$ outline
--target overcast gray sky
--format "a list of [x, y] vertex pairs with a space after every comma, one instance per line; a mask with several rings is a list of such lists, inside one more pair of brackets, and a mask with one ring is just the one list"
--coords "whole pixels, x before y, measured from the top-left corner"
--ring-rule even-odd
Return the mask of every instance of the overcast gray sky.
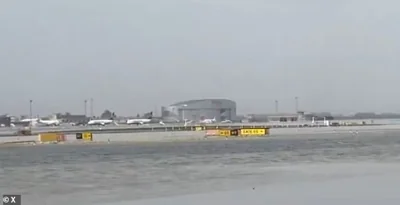
[[328, 111], [344, 113], [357, 111], [400, 112], [400, 101], [398, 83], [400, 79], [400, 38], [400, 2], [393, 0], [340, 0], [330, 1], [308, 0], [98, 0], [2, 0], [0, 4], [0, 54], [1, 88], [0, 113], [20, 114], [29, 112], [29, 98], [34, 100], [34, 114], [47, 114], [59, 111], [70, 111], [74, 113], [83, 113], [83, 99], [94, 97], [95, 115], [107, 108], [114, 110], [118, 114], [134, 114], [186, 99], [211, 98], [227, 98], [237, 101], [238, 113], [264, 112], [274, 112], [274, 99], [279, 100], [280, 112], [292, 112], [295, 108], [294, 96], [299, 96], [300, 108], [309, 111]]

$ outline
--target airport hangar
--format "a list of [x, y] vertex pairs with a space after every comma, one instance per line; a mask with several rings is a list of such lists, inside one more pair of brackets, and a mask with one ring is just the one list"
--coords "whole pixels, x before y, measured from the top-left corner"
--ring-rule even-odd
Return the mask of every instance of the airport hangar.
[[226, 99], [201, 99], [197, 100], [191, 100], [175, 103], [167, 107], [162, 107], [162, 118], [171, 121], [182, 121], [186, 120], [199, 121], [205, 119], [212, 119], [215, 117], [216, 121], [220, 121], [229, 120], [233, 121], [236, 117], [236, 102]]

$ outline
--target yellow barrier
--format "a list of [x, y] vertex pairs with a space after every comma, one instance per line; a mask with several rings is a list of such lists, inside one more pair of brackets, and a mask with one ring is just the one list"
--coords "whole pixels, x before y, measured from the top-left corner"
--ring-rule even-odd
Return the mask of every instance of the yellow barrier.
[[230, 129], [231, 135], [232, 136], [238, 136], [239, 134], [239, 129], [232, 129], [231, 131]]
[[228, 129], [224, 128], [226, 129], [210, 130], [206, 130], [206, 136], [216, 136], [229, 137], [240, 136], [245, 137], [250, 136], [248, 137], [255, 136], [264, 136], [269, 135], [269, 128], [257, 128], [237, 129]]
[[265, 128], [267, 129], [241, 129], [240, 131], [240, 135], [243, 136], [261, 136], [268, 135], [269, 133], [269, 129]]
[[229, 136], [233, 136], [231, 134], [231, 130], [218, 130], [218, 136], [222, 136], [226, 137]]
[[65, 141], [65, 137], [64, 134], [56, 133], [43, 133], [38, 135], [38, 141], [43, 142], [56, 142]]
[[85, 141], [93, 141], [93, 134], [90, 132], [85, 132], [83, 133], [82, 134], [82, 139]]

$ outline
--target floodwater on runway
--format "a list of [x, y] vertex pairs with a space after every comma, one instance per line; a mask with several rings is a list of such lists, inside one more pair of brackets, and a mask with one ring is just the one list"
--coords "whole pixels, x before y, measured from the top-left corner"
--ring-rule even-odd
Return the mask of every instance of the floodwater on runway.
[[249, 140], [230, 140], [156, 143], [85, 145], [57, 145], [13, 147], [0, 147], [0, 193], [22, 194], [25, 201], [29, 201], [29, 205], [56, 204], [60, 205], [76, 203], [87, 204], [137, 200], [141, 199], [229, 190], [295, 182], [326, 180], [332, 178], [344, 178], [377, 173], [370, 166], [360, 173], [360, 169], [345, 168], [345, 172], [338, 172], [333, 169], [302, 169], [308, 166], [331, 166], [339, 163], [343, 167], [354, 166], [358, 163], [391, 163], [400, 161], [400, 132], [380, 132], [380, 133], [318, 135], [303, 137], [268, 138]]

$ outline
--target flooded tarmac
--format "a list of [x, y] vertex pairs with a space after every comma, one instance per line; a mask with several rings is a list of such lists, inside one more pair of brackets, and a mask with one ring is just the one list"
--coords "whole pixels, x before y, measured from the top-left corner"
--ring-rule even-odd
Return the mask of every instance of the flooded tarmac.
[[[322, 180], [351, 177], [377, 173], [372, 166], [365, 166], [365, 169], [353, 169], [359, 163], [373, 163], [382, 164], [400, 161], [400, 131], [353, 134], [328, 134], [322, 135], [274, 137], [259, 139], [237, 140], [210, 140], [186, 142], [173, 142], [81, 145], [56, 145], [13, 147], [0, 147], [0, 193], [22, 194], [24, 201], [29, 201], [29, 205], [56, 204], [60, 205], [76, 203], [85, 204], [107, 203], [112, 204], [116, 202], [133, 201], [144, 199], [191, 194], [208, 193], [225, 190], [250, 189], [255, 187], [306, 181]], [[343, 168], [340, 172], [332, 167], [339, 164]]]

